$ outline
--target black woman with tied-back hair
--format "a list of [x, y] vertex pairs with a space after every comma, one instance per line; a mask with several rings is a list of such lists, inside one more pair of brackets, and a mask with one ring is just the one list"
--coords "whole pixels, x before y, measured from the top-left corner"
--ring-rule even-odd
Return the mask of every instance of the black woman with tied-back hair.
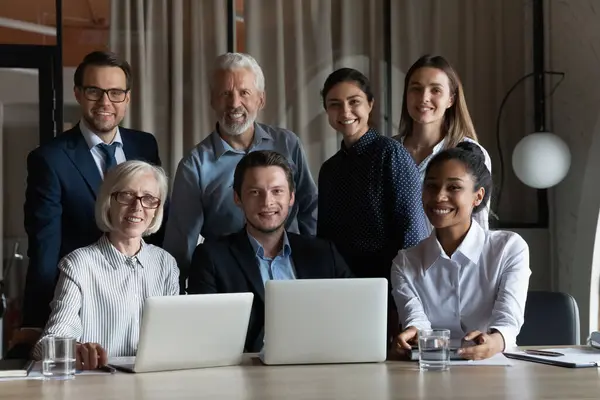
[[422, 198], [423, 208], [434, 230], [430, 236], [415, 247], [401, 251], [393, 261], [392, 276], [393, 293], [398, 312], [399, 322], [403, 329], [396, 339], [396, 350], [403, 352], [416, 342], [419, 330], [437, 328], [451, 330], [451, 340], [471, 342], [471, 346], [461, 348], [459, 352], [464, 358], [476, 360], [488, 358], [516, 346], [516, 340], [524, 321], [524, 312], [530, 275], [528, 244], [515, 232], [483, 229], [474, 217], [487, 207], [492, 186], [491, 175], [485, 163], [484, 154], [476, 143], [462, 142], [455, 147], [442, 151], [432, 158], [426, 169]]

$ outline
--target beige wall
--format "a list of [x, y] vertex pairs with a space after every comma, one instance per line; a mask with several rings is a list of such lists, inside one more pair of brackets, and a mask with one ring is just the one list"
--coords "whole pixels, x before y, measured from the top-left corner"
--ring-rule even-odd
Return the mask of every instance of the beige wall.
[[[551, 99], [551, 128], [569, 144], [573, 156], [571, 169], [566, 179], [551, 192], [553, 203], [554, 236], [551, 251], [555, 263], [557, 282], [554, 288], [573, 294], [579, 303], [583, 335], [598, 328], [598, 275], [594, 251], [600, 204], [600, 3], [596, 0], [547, 0], [548, 18], [548, 67], [553, 70], [566, 72], [566, 77]], [[594, 269], [594, 280], [590, 279]]]
[[5, 186], [4, 195], [4, 238], [22, 238], [26, 236], [23, 226], [23, 208], [25, 185], [27, 175], [26, 166], [26, 155], [37, 146], [39, 142], [38, 111], [37, 105], [22, 105], [10, 104], [4, 106], [5, 118], [3, 132], [3, 146], [5, 150], [2, 158], [4, 174], [3, 181]]
[[[0, 253], [5, 259], [11, 255], [15, 241], [19, 241], [20, 246], [19, 253], [24, 255], [27, 250], [27, 242], [23, 224], [23, 206], [27, 172], [26, 167], [26, 155], [39, 144], [39, 131], [38, 120], [39, 116], [38, 95], [38, 76], [34, 70], [22, 70], [0, 69], [0, 103], [3, 109], [3, 118], [0, 129], [2, 156], [2, 183], [3, 195], [1, 205], [3, 220], [3, 240], [0, 246]], [[76, 103], [72, 92], [74, 68], [65, 68], [64, 75], [65, 121], [76, 122], [78, 113], [72, 111]], [[15, 272], [20, 276], [17, 271], [12, 271], [11, 278]]]
[[[26, 174], [26, 155], [37, 146], [39, 141], [38, 126], [38, 105], [26, 104], [5, 104], [4, 109], [4, 121], [2, 129], [2, 158], [3, 208], [3, 236], [2, 247], [5, 261], [11, 256], [13, 251], [15, 242], [19, 243], [19, 254], [24, 254], [27, 250], [27, 240], [23, 224], [23, 208]], [[26, 263], [16, 261], [6, 277], [7, 283], [7, 297], [13, 299], [22, 293], [26, 269]]]
[[[21, 246], [19, 252], [24, 255], [27, 249], [27, 245], [23, 222], [23, 211], [24, 193], [27, 173], [26, 168], [26, 155], [39, 144], [38, 111], [38, 77], [35, 70], [16, 70], [4, 68], [0, 70], [0, 102], [4, 109], [4, 119], [1, 124], [2, 130], [2, 139], [3, 195], [3, 233], [4, 239], [1, 253], [6, 259], [12, 251], [14, 242], [18, 240]], [[65, 130], [70, 124], [78, 122], [79, 114], [77, 106], [73, 93], [73, 80], [74, 68], [65, 68], [63, 76], [64, 107]]]

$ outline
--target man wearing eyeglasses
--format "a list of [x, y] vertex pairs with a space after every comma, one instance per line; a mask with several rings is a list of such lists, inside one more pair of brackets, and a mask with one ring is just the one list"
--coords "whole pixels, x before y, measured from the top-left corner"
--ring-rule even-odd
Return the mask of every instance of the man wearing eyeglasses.
[[[142, 160], [160, 166], [157, 142], [152, 134], [119, 127], [126, 113], [130, 101], [131, 73], [129, 64], [110, 52], [94, 52], [87, 55], [74, 73], [74, 95], [81, 108], [81, 119], [76, 126], [31, 152], [27, 160], [28, 176], [24, 209], [28, 246], [29, 265], [26, 281], [23, 310], [22, 328], [43, 328], [51, 311], [49, 307], [58, 275], [57, 264], [62, 257], [76, 249], [96, 242], [101, 235], [94, 218], [94, 206], [98, 190], [106, 171], [118, 164], [131, 159]], [[31, 342], [36, 336], [36, 330], [22, 329], [17, 334], [17, 341]], [[147, 241], [159, 244], [162, 240], [159, 234]]]

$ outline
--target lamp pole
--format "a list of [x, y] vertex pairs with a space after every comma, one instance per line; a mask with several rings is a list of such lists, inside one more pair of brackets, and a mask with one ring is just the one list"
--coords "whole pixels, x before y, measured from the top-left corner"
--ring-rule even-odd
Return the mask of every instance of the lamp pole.
[[[543, 0], [533, 0], [533, 60], [534, 82], [534, 116], [535, 132], [543, 132], [546, 130], [545, 99], [545, 70], [544, 47], [544, 19]], [[537, 193], [538, 203], [538, 223], [543, 227], [548, 227], [549, 219], [549, 210], [547, 189], [538, 189]]]
[[394, 135], [394, 130], [392, 114], [392, 53], [392, 9], [391, 0], [384, 0], [383, 8], [384, 18], [383, 27], [384, 37], [383, 35], [384, 44], [385, 76], [386, 87], [385, 94], [385, 107], [384, 114], [387, 118], [385, 120], [386, 124], [384, 136], [385, 135], [390, 137]]

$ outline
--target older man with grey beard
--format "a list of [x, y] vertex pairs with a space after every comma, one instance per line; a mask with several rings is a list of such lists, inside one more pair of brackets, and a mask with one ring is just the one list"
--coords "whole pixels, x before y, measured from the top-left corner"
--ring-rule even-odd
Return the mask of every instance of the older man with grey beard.
[[254, 57], [240, 53], [226, 53], [216, 58], [211, 85], [211, 103], [218, 120], [215, 130], [180, 161], [174, 181], [170, 211], [164, 239], [164, 248], [176, 258], [180, 271], [181, 293], [185, 292], [185, 282], [191, 258], [200, 238], [215, 239], [241, 230], [245, 224], [244, 213], [235, 205], [232, 186], [235, 167], [245, 154], [258, 150], [273, 150], [285, 156], [293, 171], [296, 189], [296, 201], [286, 220], [286, 231], [315, 236], [317, 216], [317, 188], [311, 175], [305, 155], [297, 135], [288, 130], [257, 123], [257, 113], [265, 106], [264, 75]]

